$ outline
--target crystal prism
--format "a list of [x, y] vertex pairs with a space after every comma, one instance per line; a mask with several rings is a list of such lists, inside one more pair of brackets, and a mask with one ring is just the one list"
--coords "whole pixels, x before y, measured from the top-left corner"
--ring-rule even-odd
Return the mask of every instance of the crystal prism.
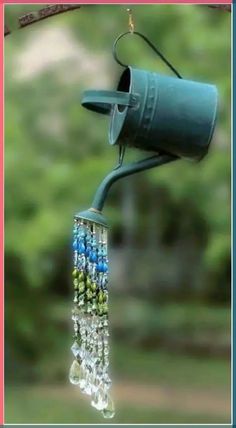
[[79, 384], [80, 376], [80, 366], [77, 360], [74, 360], [71, 366], [69, 374], [69, 379], [71, 383], [75, 385]]
[[109, 394], [108, 397], [108, 403], [106, 407], [102, 411], [102, 415], [103, 413], [104, 418], [113, 418], [115, 414], [115, 410], [114, 403]]

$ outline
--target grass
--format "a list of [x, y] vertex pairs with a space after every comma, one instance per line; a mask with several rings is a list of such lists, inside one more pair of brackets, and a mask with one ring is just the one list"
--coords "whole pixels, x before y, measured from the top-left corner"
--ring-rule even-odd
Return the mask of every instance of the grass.
[[[40, 358], [35, 366], [36, 372], [35, 378], [41, 379], [41, 382], [30, 384], [8, 384], [5, 391], [5, 418], [7, 423], [39, 423], [65, 423], [159, 423], [199, 424], [204, 423], [230, 423], [229, 407], [230, 401], [230, 358], [221, 358], [211, 355], [193, 356], [157, 347], [149, 350], [141, 348], [133, 335], [144, 335], [151, 330], [164, 331], [164, 335], [181, 335], [183, 331], [191, 337], [196, 330], [201, 336], [206, 330], [211, 334], [229, 334], [229, 310], [225, 308], [208, 308], [191, 305], [170, 305], [157, 308], [132, 300], [126, 308], [115, 302], [112, 312], [112, 329], [116, 336], [111, 335], [111, 361], [115, 400], [117, 411], [114, 419], [106, 421], [96, 410], [91, 407], [87, 399], [75, 388], [69, 385], [67, 378], [67, 368], [71, 359], [69, 348], [67, 328], [60, 330], [60, 341], [45, 354], [45, 358]], [[57, 310], [52, 314], [55, 322], [57, 318], [61, 320], [68, 315], [64, 307], [57, 306]], [[123, 337], [123, 325], [129, 329], [128, 335], [129, 339]], [[116, 384], [120, 389], [119, 393], [116, 392]]]
[[161, 350], [147, 351], [119, 345], [112, 344], [111, 349], [111, 356], [114, 368], [114, 372], [117, 378], [132, 379], [138, 379], [139, 382], [146, 382], [158, 384], [165, 384], [175, 386], [190, 386], [194, 388], [220, 389], [224, 390], [229, 388], [230, 382], [230, 362], [226, 359], [207, 357], [194, 357]]
[[[113, 347], [112, 358], [114, 384], [116, 385], [118, 380], [124, 391], [129, 387], [129, 393], [124, 398], [121, 393], [115, 398], [117, 413], [111, 423], [230, 423], [228, 409], [230, 389], [230, 368], [229, 363], [226, 359], [204, 358], [194, 358], [184, 355], [176, 355], [163, 351], [147, 352], [117, 344]], [[47, 385], [43, 384], [7, 386], [5, 393], [5, 415], [7, 423], [106, 423], [100, 414], [93, 409], [78, 389], [71, 386], [65, 378], [63, 383], [58, 384], [52, 383]], [[164, 401], [157, 396], [163, 389], [167, 395]], [[185, 399], [192, 395], [189, 406], [185, 406]], [[144, 384], [148, 394], [143, 396], [142, 388]], [[217, 409], [220, 402], [221, 410]], [[151, 394], [155, 394], [154, 401]]]
[[[83, 400], [78, 393], [78, 397], [69, 391], [60, 391], [61, 387], [59, 385], [53, 388], [47, 387], [39, 387], [21, 386], [13, 388], [6, 388], [6, 400], [5, 415], [7, 423], [104, 423], [110, 423], [111, 421], [105, 420], [95, 409], [91, 408], [88, 402]], [[186, 412], [182, 410], [157, 408], [145, 405], [141, 406], [136, 406], [117, 402], [117, 415], [112, 419], [112, 423], [225, 423], [229, 422], [229, 415], [219, 415], [195, 412]]]

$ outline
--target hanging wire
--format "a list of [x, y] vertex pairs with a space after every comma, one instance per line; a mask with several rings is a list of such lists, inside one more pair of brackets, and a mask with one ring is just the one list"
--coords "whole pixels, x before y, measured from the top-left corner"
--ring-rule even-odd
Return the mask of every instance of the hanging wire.
[[129, 66], [128, 65], [120, 61], [118, 57], [116, 49], [117, 49], [117, 44], [121, 38], [125, 37], [124, 36], [132, 34], [132, 35], [136, 35], [143, 39], [148, 45], [161, 59], [172, 71], [178, 78], [182, 79], [182, 77], [178, 71], [176, 69], [157, 48], [146, 36], [139, 32], [135, 31], [132, 32], [128, 31], [119, 35], [115, 40], [113, 45], [112, 52], [114, 58], [117, 63], [123, 67], [127, 68]]
[[134, 24], [134, 19], [132, 11], [132, 9], [126, 9], [129, 15], [128, 25], [129, 31], [127, 31], [119, 35], [115, 40], [112, 47], [112, 51], [113, 57], [116, 62], [123, 67], [127, 68], [129, 64], [123, 64], [118, 57], [116, 49], [117, 49], [117, 45], [118, 41], [129, 34], [135, 35], [133, 34], [135, 34], [145, 41], [147, 44], [161, 59], [173, 72], [179, 79], [183, 79], [181, 75], [176, 69], [168, 60], [159, 50], [144, 34], [140, 33], [137, 31], [135, 31]]
[[134, 19], [133, 16], [132, 11], [129, 7], [127, 10], [129, 16], [128, 19], [128, 31], [123, 33], [118, 36], [114, 42], [112, 50], [113, 56], [116, 62], [123, 67], [127, 68], [128, 66], [129, 65], [122, 63], [118, 57], [116, 49], [117, 49], [117, 44], [120, 39], [127, 35], [136, 35], [143, 39], [148, 45], [161, 59], [172, 71], [178, 78], [183, 78], [180, 74], [176, 69], [159, 50], [146, 36], [139, 32], [135, 31]]

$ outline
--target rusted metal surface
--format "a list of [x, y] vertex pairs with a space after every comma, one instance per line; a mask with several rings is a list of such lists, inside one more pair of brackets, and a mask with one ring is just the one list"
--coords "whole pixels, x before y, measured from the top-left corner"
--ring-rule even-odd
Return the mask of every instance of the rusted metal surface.
[[[68, 11], [76, 9], [80, 9], [81, 5], [73, 4], [54, 4], [45, 7], [37, 11], [26, 13], [28, 14], [23, 15], [18, 18], [18, 28], [23, 28], [34, 23], [55, 15]], [[6, 24], [5, 26], [4, 33], [4, 37], [10, 34], [11, 32], [8, 26]]]

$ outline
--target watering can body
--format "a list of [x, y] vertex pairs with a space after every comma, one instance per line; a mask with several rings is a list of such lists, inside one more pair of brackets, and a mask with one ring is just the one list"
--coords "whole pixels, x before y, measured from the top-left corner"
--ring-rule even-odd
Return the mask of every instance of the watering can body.
[[163, 75], [130, 67], [127, 67], [122, 74], [116, 91], [85, 91], [82, 100], [82, 105], [91, 110], [104, 114], [110, 114], [109, 141], [112, 145], [116, 144], [134, 147], [144, 150], [171, 154], [175, 156], [199, 160], [206, 154], [212, 137], [216, 118], [217, 102], [217, 88], [213, 85]]

